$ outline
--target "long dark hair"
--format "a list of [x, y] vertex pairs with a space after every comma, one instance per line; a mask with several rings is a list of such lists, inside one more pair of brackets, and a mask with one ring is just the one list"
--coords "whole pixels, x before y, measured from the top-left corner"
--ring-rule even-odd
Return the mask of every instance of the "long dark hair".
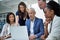
[[18, 11], [21, 12], [20, 7], [20, 5], [24, 6], [24, 12], [26, 12], [26, 4], [24, 2], [20, 2], [18, 5]]
[[14, 16], [14, 23], [15, 21], [15, 17], [14, 13], [10, 12], [7, 14], [6, 21], [6, 22], [10, 24], [9, 16], [12, 15]]
[[60, 16], [60, 5], [54, 1], [49, 1], [46, 6], [48, 9], [53, 10], [54, 10], [54, 14], [58, 16]]
[[[24, 2], [20, 2], [18, 6], [18, 10], [19, 16], [20, 18], [24, 18], [27, 14], [26, 9], [26, 4]], [[24, 6], [24, 12], [21, 12], [20, 7], [20, 5]]]

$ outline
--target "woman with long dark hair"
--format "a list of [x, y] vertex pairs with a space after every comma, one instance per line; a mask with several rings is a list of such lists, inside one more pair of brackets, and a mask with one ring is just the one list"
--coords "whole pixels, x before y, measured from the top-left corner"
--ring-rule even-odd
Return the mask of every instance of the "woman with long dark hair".
[[15, 24], [15, 17], [14, 13], [10, 12], [7, 14], [6, 20], [6, 24], [4, 24], [1, 34], [1, 37], [4, 37], [4, 39], [11, 37], [10, 28], [11, 27], [17, 26]]
[[18, 24], [19, 22], [20, 26], [24, 26], [25, 24], [26, 19], [29, 18], [28, 15], [27, 10], [26, 12], [26, 8], [27, 8], [25, 3], [24, 2], [20, 2], [18, 6], [18, 11], [16, 13], [16, 23]]

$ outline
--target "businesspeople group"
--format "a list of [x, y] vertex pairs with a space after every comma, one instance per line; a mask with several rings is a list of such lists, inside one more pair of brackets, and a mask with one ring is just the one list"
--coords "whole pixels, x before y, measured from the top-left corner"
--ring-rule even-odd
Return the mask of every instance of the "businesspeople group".
[[[27, 10], [26, 11], [27, 7], [26, 4], [24, 2], [20, 2], [18, 5], [18, 9], [16, 13], [16, 18], [15, 15], [13, 12], [8, 13], [6, 19], [6, 23], [3, 27], [0, 38], [2, 40], [4, 40], [8, 38], [11, 38], [10, 27], [13, 27], [18, 25], [19, 26], [28, 26], [26, 27], [27, 29], [29, 40], [60, 40], [60, 22], [59, 24], [60, 20], [60, 5], [54, 1], [50, 1], [47, 3], [46, 4], [46, 0], [38, 0], [38, 4], [40, 9], [42, 9], [45, 15], [44, 15], [46, 19], [45, 18], [45, 22], [42, 21], [44, 20], [35, 16], [36, 12], [34, 8], [30, 8]], [[48, 27], [50, 27], [50, 28], [48, 31]], [[47, 25], [51, 24], [50, 25], [50, 26]], [[41, 12], [41, 14], [42, 14], [42, 13]]]

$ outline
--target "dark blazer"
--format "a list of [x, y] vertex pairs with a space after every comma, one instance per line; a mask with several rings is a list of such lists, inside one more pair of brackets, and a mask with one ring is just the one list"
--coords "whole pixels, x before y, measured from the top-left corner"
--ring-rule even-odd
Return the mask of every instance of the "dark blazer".
[[[44, 29], [43, 20], [41, 19], [35, 18], [33, 31], [34, 31], [34, 35], [38, 36], [37, 37], [37, 38], [42, 37], [40, 36], [44, 34]], [[28, 36], [30, 36], [30, 24], [31, 20], [29, 19], [27, 19], [25, 24], [26, 24], [28, 32]]]

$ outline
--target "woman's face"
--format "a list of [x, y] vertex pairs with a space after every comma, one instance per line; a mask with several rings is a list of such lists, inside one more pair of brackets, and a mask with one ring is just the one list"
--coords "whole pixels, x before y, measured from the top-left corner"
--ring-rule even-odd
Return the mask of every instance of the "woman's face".
[[20, 5], [20, 8], [21, 12], [24, 12], [25, 7], [22, 5]]
[[54, 14], [53, 10], [51, 10], [47, 8], [44, 9], [45, 17], [48, 18], [52, 18]]
[[11, 14], [9, 17], [10, 22], [14, 22], [14, 16]]

